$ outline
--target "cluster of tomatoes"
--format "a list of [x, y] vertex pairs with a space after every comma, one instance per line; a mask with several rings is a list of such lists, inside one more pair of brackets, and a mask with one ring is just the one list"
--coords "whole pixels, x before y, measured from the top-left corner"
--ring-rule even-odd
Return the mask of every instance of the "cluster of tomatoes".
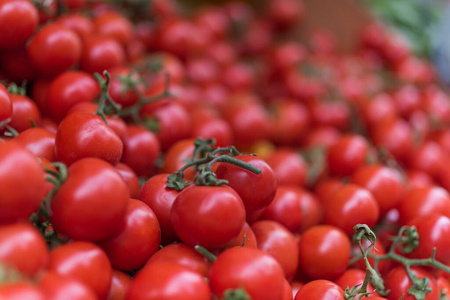
[[[413, 54], [405, 40], [375, 23], [362, 30], [360, 48], [344, 55], [337, 50], [335, 36], [324, 30], [314, 30], [306, 41], [295, 38], [305, 10], [300, 0], [267, 0], [254, 7], [243, 1], [204, 5], [195, 9], [172, 0], [114, 1], [60, 0], [56, 1], [0, 0], [0, 150], [0, 299], [109, 299], [181, 299], [324, 300], [363, 297], [344, 290], [367, 282], [366, 266], [352, 237], [356, 224], [365, 224], [375, 231], [378, 237], [370, 251], [369, 261], [384, 282], [385, 291], [378, 284], [368, 285], [366, 296], [373, 299], [417, 299], [436, 300], [450, 297], [450, 277], [444, 272], [450, 263], [450, 96], [440, 87], [431, 64]], [[413, 226], [418, 234], [414, 246], [402, 254], [407, 245], [391, 248], [396, 233], [403, 225]], [[406, 263], [378, 258], [403, 254]], [[412, 286], [422, 291], [424, 296], [413, 296]], [[438, 269], [419, 265], [436, 264]]]

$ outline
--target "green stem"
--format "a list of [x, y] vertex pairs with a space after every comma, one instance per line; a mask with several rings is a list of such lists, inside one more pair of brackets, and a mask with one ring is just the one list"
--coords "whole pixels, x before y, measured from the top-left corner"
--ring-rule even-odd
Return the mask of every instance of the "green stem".
[[107, 123], [106, 116], [105, 112], [107, 104], [112, 108], [115, 113], [116, 113], [120, 112], [121, 106], [114, 101], [109, 94], [109, 91], [110, 77], [109, 73], [105, 70], [103, 73], [106, 79], [102, 79], [104, 78], [99, 74], [94, 72], [94, 76], [99, 84], [101, 88], [101, 93], [98, 108], [95, 114], [101, 117], [105, 123]]
[[198, 245], [194, 246], [195, 250], [201, 254], [211, 262], [213, 262], [218, 258], [208, 250], [202, 246]]

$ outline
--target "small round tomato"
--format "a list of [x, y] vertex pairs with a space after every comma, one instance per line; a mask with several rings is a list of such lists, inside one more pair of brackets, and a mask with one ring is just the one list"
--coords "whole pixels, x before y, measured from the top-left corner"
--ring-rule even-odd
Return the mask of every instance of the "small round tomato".
[[[7, 90], [4, 85], [0, 83], [0, 122], [2, 122], [11, 117], [12, 111], [12, 105], [9, 92]], [[0, 124], [0, 130], [2, 126]]]
[[229, 186], [235, 190], [239, 195], [244, 203], [247, 215], [247, 219], [254, 217], [254, 213], [261, 213], [273, 200], [275, 196], [277, 187], [277, 181], [275, 173], [263, 159], [250, 155], [246, 154], [235, 156], [235, 158], [250, 164], [258, 168], [262, 171], [260, 174], [256, 174], [235, 165], [227, 163], [220, 163], [215, 172], [218, 178], [227, 180]]
[[25, 45], [25, 44], [34, 32], [38, 25], [39, 21], [38, 11], [31, 1], [25, 0], [2, 0], [0, 3], [0, 27], [5, 29], [0, 38], [0, 49], [17, 49]]
[[123, 65], [125, 63], [126, 59], [125, 51], [118, 41], [110, 37], [95, 35], [90, 35], [83, 40], [83, 44], [80, 61], [80, 69], [89, 73], [93, 73], [97, 72], [101, 74], [104, 70], [109, 70], [115, 67]]
[[274, 120], [272, 128], [272, 134], [271, 139], [274, 143], [282, 145], [294, 145], [298, 144], [302, 137], [308, 130], [310, 126], [310, 116], [307, 107], [301, 103], [287, 99], [275, 104], [274, 111]]
[[219, 255], [212, 265], [209, 274], [209, 279], [212, 293], [220, 299], [223, 298], [227, 290], [232, 289], [243, 289], [248, 295], [250, 299], [269, 300], [283, 300], [284, 283], [285, 279], [283, 270], [277, 261], [272, 257], [261, 250], [249, 247], [235, 247], [227, 250]]
[[59, 274], [53, 271], [46, 271], [45, 273], [39, 276], [39, 287], [40, 289], [48, 300], [67, 299], [68, 297], [72, 300], [94, 300], [98, 299], [97, 296], [91, 288], [85, 284], [76, 279], [69, 277], [64, 274]]
[[210, 265], [209, 261], [201, 254], [192, 247], [182, 243], [173, 243], [164, 247], [155, 253], [148, 261], [146, 265], [161, 262], [171, 262], [179, 264], [184, 266], [195, 272], [207, 278]]
[[300, 239], [299, 246], [299, 271], [313, 279], [333, 279], [342, 274], [347, 268], [348, 262], [350, 257], [351, 245], [349, 237], [343, 231], [337, 227], [328, 225], [318, 225], [310, 228], [304, 232]]
[[112, 268], [106, 253], [97, 245], [89, 242], [81, 241], [74, 241], [55, 248], [50, 252], [50, 261], [48, 270], [73, 279], [78, 281], [90, 288], [99, 299], [106, 299], [110, 287], [112, 275]]
[[[186, 165], [188, 160], [192, 159], [195, 147], [194, 142], [195, 140], [191, 138], [178, 141], [171, 146], [165, 153], [163, 165], [160, 172], [171, 174], [178, 171], [185, 165]], [[186, 180], [193, 180], [195, 176], [195, 167], [190, 167], [183, 171], [185, 181]]]
[[123, 272], [116, 270], [113, 269], [112, 276], [111, 284], [107, 299], [108, 300], [121, 300], [125, 299], [127, 292], [128, 294], [129, 287], [131, 284], [132, 280], [129, 275]]
[[121, 14], [117, 12], [113, 11], [108, 11], [110, 12], [105, 12], [94, 18], [93, 22], [94, 28], [95, 33], [100, 34], [98, 35], [109, 37], [114, 39], [122, 45], [124, 46], [131, 42], [134, 34], [134, 30], [133, 25], [130, 20]]
[[129, 288], [126, 299], [131, 300], [158, 300], [165, 299], [202, 300], [211, 300], [210, 289], [207, 283], [201, 275], [180, 264], [172, 262], [156, 262], [147, 265], [137, 273]]
[[131, 106], [135, 104], [139, 101], [139, 92], [142, 92], [144, 86], [139, 81], [139, 74], [128, 67], [118, 67], [111, 69], [110, 74], [109, 93], [111, 97], [116, 103], [120, 104], [123, 108]]
[[93, 114], [81, 112], [76, 112], [66, 116], [59, 124], [55, 139], [55, 153], [57, 160], [69, 165], [82, 158], [89, 157], [94, 157], [102, 159], [106, 161], [112, 165], [116, 165], [120, 160], [122, 156], [123, 144], [121, 140], [113, 130], [103, 121], [101, 117]]
[[[366, 274], [366, 272], [360, 269], [347, 269], [343, 274], [334, 280], [334, 284], [335, 283], [345, 291], [347, 287], [351, 289], [353, 287], [359, 285], [359, 286], [363, 284]], [[374, 292], [374, 288], [369, 284], [367, 287], [367, 292], [371, 292], [370, 293]], [[360, 297], [359, 293], [356, 297]], [[374, 295], [378, 295], [376, 292], [375, 294], [371, 294]]]
[[302, 287], [300, 289], [295, 296], [294, 300], [320, 299], [340, 300], [344, 300], [344, 290], [336, 284], [328, 280], [318, 279], [320, 280], [314, 280], [307, 283]]
[[58, 16], [56, 22], [61, 25], [72, 30], [79, 35], [80, 38], [83, 39], [87, 36], [93, 32], [93, 24], [92, 20], [88, 17], [80, 13], [69, 13]]
[[224, 249], [232, 248], [233, 247], [250, 247], [257, 248], [257, 243], [255, 234], [250, 226], [246, 221], [239, 235], [233, 240], [222, 247]]
[[128, 187], [114, 168], [109, 163], [97, 158], [83, 158], [72, 164], [68, 169], [68, 173], [66, 181], [62, 184], [51, 200], [51, 209], [50, 220], [56, 230], [72, 239], [78, 239], [96, 241], [102, 240], [110, 236], [118, 231], [123, 223], [127, 208], [129, 197]]
[[16, 142], [9, 141], [7, 142], [0, 142], [0, 188], [1, 192], [0, 197], [0, 224], [6, 224], [30, 217], [32, 213], [37, 211], [42, 201], [45, 190], [44, 178], [45, 176], [43, 169], [36, 157]]
[[33, 127], [33, 123], [36, 125], [40, 125], [41, 115], [39, 110], [37, 106], [29, 97], [21, 95], [15, 94], [11, 94], [10, 98], [12, 103], [12, 108], [11, 123], [7, 124], [19, 132], [21, 132], [29, 128]]
[[23, 131], [17, 136], [13, 140], [25, 147], [29, 151], [36, 156], [44, 157], [50, 161], [55, 161], [55, 140], [56, 134], [46, 129], [37, 127], [35, 128], [30, 128]]
[[273, 170], [277, 178], [278, 185], [287, 185], [296, 186], [300, 187], [305, 186], [307, 178], [308, 168], [306, 163], [302, 156], [298, 153], [293, 150], [286, 148], [277, 148], [272, 154], [267, 157], [266, 161]]
[[29, 276], [34, 276], [39, 271], [47, 267], [49, 259], [49, 254], [47, 248], [47, 244], [43, 237], [35, 227], [28, 223], [17, 223], [0, 227], [0, 264], [12, 267], [22, 274]]
[[257, 247], [275, 258], [283, 269], [285, 276], [287, 280], [292, 280], [297, 270], [298, 264], [298, 245], [296, 239], [292, 233], [283, 226], [274, 221], [265, 220], [254, 222], [251, 227], [256, 237]]
[[370, 227], [374, 226], [377, 222], [379, 218], [379, 206], [375, 199], [369, 191], [354, 184], [348, 184], [340, 187], [329, 197], [324, 208], [324, 222], [327, 224], [336, 226], [343, 230], [347, 235], [351, 236], [354, 232], [353, 227], [358, 224], [366, 224]]
[[201, 245], [207, 248], [217, 248], [231, 241], [239, 235], [245, 223], [245, 208], [239, 195], [231, 188], [227, 186], [202, 186], [192, 185], [181, 191], [174, 200], [170, 214], [170, 218], [172, 226], [175, 232], [180, 239], [187, 244], [192, 246]]
[[47, 299], [42, 291], [34, 284], [28, 281], [24, 280], [17, 281], [4, 283], [0, 286], [0, 299], [17, 299], [38, 300], [43, 300]]
[[161, 230], [156, 215], [144, 202], [130, 198], [124, 221], [119, 229], [116, 233], [99, 243], [101, 247], [105, 250], [111, 262], [112, 266], [116, 269], [124, 271], [130, 271], [135, 270], [143, 266], [152, 255], [159, 249], [161, 238]]
[[123, 163], [118, 163], [115, 167], [116, 171], [120, 174], [122, 178], [127, 185], [129, 189], [130, 194], [130, 198], [134, 198], [134, 199], [138, 198], [140, 189], [140, 183], [138, 178], [134, 171], [127, 165]]
[[82, 43], [80, 37], [72, 30], [55, 23], [51, 23], [43, 26], [31, 40], [28, 46], [28, 55], [31, 62], [35, 67], [39, 73], [47, 77], [52, 77], [66, 71], [79, 62], [82, 54]]

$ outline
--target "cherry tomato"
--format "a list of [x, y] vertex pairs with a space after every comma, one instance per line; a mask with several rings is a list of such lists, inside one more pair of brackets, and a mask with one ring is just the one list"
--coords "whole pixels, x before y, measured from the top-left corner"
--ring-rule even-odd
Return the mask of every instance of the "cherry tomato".
[[156, 216], [152, 210], [143, 202], [135, 199], [130, 199], [128, 203], [128, 207], [120, 229], [114, 234], [105, 240], [101, 241], [100, 245], [106, 252], [111, 262], [112, 266], [116, 269], [124, 271], [130, 271], [135, 270], [143, 266], [152, 255], [159, 249], [161, 237], [161, 230]]
[[[363, 284], [365, 278], [366, 272], [360, 269], [347, 269], [343, 274], [334, 280], [334, 284], [335, 282], [344, 292], [347, 287], [351, 289], [352, 287]], [[371, 292], [370, 293], [374, 292], [374, 288], [369, 284], [367, 287], [367, 292]], [[376, 292], [371, 295], [379, 295]], [[360, 296], [360, 294], [359, 293], [356, 297]]]
[[29, 128], [33, 127], [33, 123], [36, 125], [40, 125], [41, 115], [37, 106], [31, 99], [26, 96], [15, 94], [11, 94], [10, 98], [12, 103], [12, 110], [11, 121], [8, 125], [12, 127], [19, 132], [21, 132]]
[[5, 28], [5, 32], [0, 36], [0, 49], [17, 49], [25, 45], [25, 44], [34, 32], [38, 25], [39, 21], [38, 11], [37, 10], [31, 1], [25, 0], [2, 0], [0, 3], [0, 27]]
[[130, 286], [126, 299], [133, 300], [158, 300], [162, 299], [173, 300], [177, 299], [194, 300], [207, 300], [211, 299], [209, 286], [201, 275], [180, 264], [172, 262], [157, 262], [147, 265], [139, 271]]
[[344, 296], [344, 290], [336, 284], [328, 280], [318, 279], [319, 280], [314, 280], [307, 283], [302, 287], [300, 289], [295, 296], [294, 300], [320, 299], [333, 300], [341, 300], [345, 299]]
[[174, 200], [170, 214], [170, 218], [173, 229], [179, 238], [188, 245], [194, 246], [198, 244], [208, 248], [217, 248], [231, 241], [239, 235], [245, 223], [245, 208], [239, 195], [231, 188], [227, 186], [202, 186], [192, 185], [181, 191]]
[[56, 230], [60, 233], [68, 236], [69, 238], [96, 241], [102, 240], [118, 232], [123, 221], [126, 213], [129, 197], [128, 187], [117, 172], [111, 165], [104, 161], [96, 158], [85, 158], [77, 161], [68, 168], [68, 175], [66, 180], [57, 191], [51, 201], [51, 209], [50, 220]]
[[47, 129], [37, 127], [35, 128], [30, 128], [23, 131], [17, 136], [13, 140], [25, 147], [29, 151], [36, 156], [44, 157], [50, 161], [55, 161], [55, 140], [56, 134], [52, 132]]
[[275, 173], [279, 185], [287, 185], [296, 186], [300, 187], [305, 186], [307, 177], [308, 169], [307, 165], [305, 161], [301, 155], [290, 149], [286, 148], [277, 148], [271, 155], [267, 157], [266, 161]]
[[110, 289], [108, 295], [107, 300], [121, 300], [125, 299], [127, 292], [128, 294], [129, 287], [131, 284], [132, 280], [129, 275], [120, 271], [116, 270], [113, 269], [112, 275], [112, 279]]
[[123, 65], [125, 63], [126, 59], [125, 51], [118, 41], [110, 37], [90, 34], [91, 35], [84, 38], [80, 61], [80, 69], [89, 73], [94, 73], [96, 72], [102, 74], [104, 70], [109, 70], [115, 67]]
[[79, 62], [82, 54], [82, 43], [78, 35], [72, 30], [55, 23], [51, 23], [43, 26], [31, 40], [27, 49], [29, 58], [31, 62], [35, 67], [39, 73], [46, 77], [53, 77], [69, 69]]
[[16, 142], [10, 141], [8, 142], [0, 142], [0, 189], [2, 192], [0, 196], [0, 224], [6, 224], [30, 217], [32, 213], [37, 211], [42, 201], [45, 190], [43, 169], [36, 157]]
[[[191, 138], [181, 140], [175, 143], [166, 151], [163, 165], [160, 172], [171, 174], [178, 171], [185, 165], [186, 165], [188, 160], [192, 158], [195, 147], [194, 142], [195, 140]], [[190, 167], [183, 171], [185, 181], [186, 180], [193, 180], [195, 176], [195, 167]]]
[[[12, 105], [9, 92], [7, 90], [4, 85], [0, 83], [0, 122], [2, 122], [11, 117], [12, 111]], [[2, 126], [0, 124], [0, 130]]]
[[47, 299], [42, 291], [34, 284], [28, 281], [22, 280], [0, 285], [0, 299], [17, 299], [38, 300], [42, 300]]
[[239, 246], [240, 247], [250, 247], [257, 248], [257, 242], [255, 234], [252, 228], [246, 221], [240, 233], [235, 239], [223, 246], [223, 249], [226, 249]]
[[218, 256], [212, 265], [209, 274], [210, 286], [213, 294], [219, 298], [224, 298], [225, 290], [243, 288], [251, 299], [272, 300], [279, 300], [283, 299], [284, 282], [285, 280], [283, 270], [277, 261], [269, 255], [258, 249], [247, 247], [235, 247], [227, 250]]
[[84, 284], [93, 291], [98, 299], [106, 299], [110, 287], [112, 275], [112, 268], [106, 253], [98, 246], [92, 243], [83, 241], [75, 241], [60, 246], [54, 249], [50, 253], [50, 257], [49, 270], [56, 273], [76, 280]]
[[313, 279], [333, 279], [343, 274], [347, 267], [350, 256], [351, 245], [349, 237], [343, 231], [337, 227], [328, 225], [318, 225], [310, 228], [304, 232], [299, 241], [299, 271]]
[[106, 36], [114, 39], [124, 46], [131, 42], [134, 34], [134, 30], [133, 25], [130, 20], [121, 14], [120, 13], [111, 11], [112, 12], [106, 12], [94, 18], [93, 23], [94, 27], [94, 31], [98, 34], [102, 36]]
[[122, 178], [127, 185], [130, 193], [130, 198], [134, 198], [134, 199], [138, 198], [140, 189], [140, 183], [138, 178], [134, 171], [128, 166], [127, 165], [122, 163], [118, 163], [115, 167], [116, 171], [120, 174]]
[[55, 153], [57, 160], [70, 165], [82, 158], [90, 157], [94, 157], [102, 159], [106, 161], [112, 165], [116, 165], [122, 157], [123, 143], [114, 131], [103, 121], [101, 117], [93, 114], [81, 112], [76, 112], [66, 116], [59, 124], [55, 139]]
[[67, 276], [63, 276], [66, 274], [59, 274], [53, 271], [46, 271], [43, 275], [39, 276], [39, 287], [44, 294], [46, 299], [53, 300], [62, 299], [62, 298], [70, 300], [93, 300], [98, 299], [92, 288], [78, 280]]
[[286, 99], [274, 105], [274, 121], [273, 123], [271, 140], [278, 145], [295, 145], [299, 143], [303, 135], [305, 135], [310, 125], [310, 115], [306, 106], [290, 99]]
[[[79, 13], [70, 13], [59, 16], [56, 21], [59, 24], [74, 31], [82, 40], [93, 32], [93, 23], [91, 19], [84, 15]], [[80, 0], [83, 1], [85, 0]]]

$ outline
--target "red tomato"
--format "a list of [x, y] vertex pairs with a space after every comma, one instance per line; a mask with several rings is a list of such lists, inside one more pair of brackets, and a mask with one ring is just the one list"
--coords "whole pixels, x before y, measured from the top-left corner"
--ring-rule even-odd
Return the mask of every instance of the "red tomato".
[[201, 254], [191, 247], [185, 244], [181, 243], [173, 243], [164, 247], [151, 256], [146, 265], [162, 262], [167, 262], [176, 263], [185, 267], [207, 278], [210, 265], [209, 261]]
[[287, 99], [277, 103], [276, 103], [273, 109], [274, 117], [271, 140], [275, 143], [281, 145], [297, 145], [303, 136], [309, 129], [310, 125], [310, 115], [306, 106], [301, 103]]
[[54, 249], [50, 253], [50, 259], [49, 270], [58, 274], [77, 280], [91, 289], [99, 299], [106, 299], [110, 287], [112, 275], [112, 268], [106, 253], [98, 246], [89, 242], [79, 241], [75, 241], [60, 246]]
[[35, 128], [30, 128], [23, 131], [17, 136], [13, 140], [20, 144], [34, 155], [46, 158], [50, 161], [55, 161], [55, 138], [56, 134], [46, 129], [37, 127]]
[[89, 73], [94, 73], [96, 72], [102, 74], [104, 70], [109, 70], [115, 67], [123, 65], [125, 63], [126, 59], [125, 51], [118, 41], [110, 37], [90, 34], [91, 35], [84, 38], [80, 61], [80, 69]]
[[134, 72], [131, 68], [127, 67], [118, 67], [111, 69], [110, 74], [109, 93], [111, 97], [114, 101], [122, 106], [122, 108], [129, 107], [135, 104], [139, 101], [139, 92], [143, 92], [143, 87], [139, 80], [140, 79], [138, 73]]
[[310, 228], [304, 232], [300, 239], [299, 246], [299, 271], [313, 279], [333, 279], [342, 274], [346, 270], [350, 256], [351, 245], [349, 237], [340, 229], [334, 226], [326, 225], [318, 225]]
[[35, 227], [28, 223], [17, 223], [0, 227], [0, 263], [14, 268], [22, 274], [29, 276], [34, 276], [39, 271], [47, 267], [49, 256], [47, 248], [47, 244], [43, 237]]
[[[334, 284], [335, 282], [344, 292], [347, 287], [351, 289], [353, 287], [359, 285], [360, 287], [363, 283], [366, 275], [366, 272], [360, 269], [347, 269], [343, 274], [334, 280]], [[369, 284], [367, 287], [367, 292], [374, 292], [374, 288]], [[375, 293], [371, 295], [378, 295], [378, 293]], [[357, 294], [356, 297], [360, 296], [360, 294]]]
[[68, 175], [66, 180], [57, 191], [51, 201], [51, 209], [50, 220], [56, 230], [72, 239], [78, 239], [94, 241], [102, 240], [112, 235], [118, 231], [124, 219], [126, 213], [129, 197], [129, 193], [128, 188], [120, 176], [111, 165], [104, 161], [96, 158], [85, 158], [77, 161], [68, 168]]
[[98, 35], [109, 37], [114, 39], [118, 42], [123, 46], [124, 46], [131, 42], [134, 34], [134, 30], [133, 25], [130, 20], [121, 14], [114, 11], [106, 12], [94, 18], [93, 22], [94, 28], [95, 33], [100, 34]]
[[140, 183], [138, 178], [134, 171], [127, 165], [123, 163], [118, 163], [115, 167], [116, 171], [120, 174], [122, 178], [127, 185], [130, 193], [130, 198], [134, 198], [134, 199], [138, 198], [140, 189]]
[[235, 239], [223, 246], [223, 249], [226, 249], [234, 247], [250, 247], [257, 248], [257, 242], [255, 234], [250, 226], [246, 221], [240, 233]]
[[30, 217], [31, 214], [37, 211], [42, 201], [45, 190], [43, 169], [36, 157], [29, 152], [17, 143], [11, 141], [9, 142], [0, 142], [0, 190], [2, 191], [0, 195], [0, 224], [6, 224]]
[[0, 63], [2, 67], [2, 70], [8, 79], [9, 78], [13, 82], [33, 82], [36, 78], [36, 71], [33, 67], [27, 53], [25, 47], [13, 50], [3, 51], [0, 57]]
[[156, 162], [160, 155], [160, 144], [155, 135], [150, 131], [142, 126], [129, 124], [126, 129], [126, 136], [123, 142], [124, 150], [123, 148], [122, 162], [129, 166], [135, 172], [137, 176], [148, 177], [155, 174]]
[[277, 148], [271, 155], [267, 157], [266, 161], [273, 170], [277, 178], [278, 185], [289, 185], [296, 186], [300, 187], [305, 186], [307, 178], [308, 168], [306, 163], [302, 156], [298, 153], [293, 150], [285, 148]]
[[258, 249], [247, 247], [235, 247], [227, 250], [218, 256], [212, 265], [209, 274], [210, 286], [213, 294], [219, 298], [223, 298], [225, 290], [243, 288], [251, 299], [266, 300], [282, 300], [285, 280], [283, 270], [277, 261], [269, 255]]
[[300, 228], [300, 232], [303, 232], [311, 227], [319, 224], [323, 222], [324, 207], [314, 194], [311, 193], [305, 189], [301, 189], [300, 199], [300, 203], [302, 215], [302, 219]]
[[126, 299], [131, 300], [159, 300], [163, 299], [172, 300], [180, 299], [187, 300], [210, 300], [211, 298], [209, 286], [201, 275], [180, 264], [172, 262], [157, 262], [147, 265], [137, 273], [129, 288]]
[[19, 132], [21, 132], [33, 126], [33, 122], [36, 125], [40, 125], [41, 116], [37, 106], [31, 99], [25, 96], [20, 95], [16, 94], [11, 94], [10, 98], [12, 103], [12, 110], [11, 121], [8, 125], [12, 127]]
[[214, 147], [228, 147], [232, 145], [233, 137], [232, 131], [230, 125], [224, 120], [218, 117], [208, 117], [195, 115], [195, 110], [192, 114], [192, 137], [195, 138], [199, 137], [205, 140], [211, 138], [215, 140]]
[[172, 226], [175, 232], [180, 239], [187, 244], [192, 246], [199, 245], [209, 248], [217, 248], [222, 246], [231, 241], [239, 235], [245, 223], [245, 208], [239, 195], [231, 188], [227, 186], [203, 186], [191, 185], [180, 192], [174, 200], [170, 214], [170, 218]]
[[324, 208], [324, 222], [327, 224], [336, 226], [343, 230], [349, 236], [353, 235], [354, 231], [353, 227], [358, 224], [366, 224], [370, 227], [373, 227], [377, 222], [379, 218], [379, 206], [375, 199], [369, 191], [354, 184], [347, 184], [340, 187], [329, 197]]
[[28, 281], [24, 281], [20, 280], [21, 281], [17, 281], [0, 285], [0, 299], [15, 299], [20, 300], [18, 299], [37, 300], [43, 300], [47, 299], [42, 291], [34, 284]]
[[0, 49], [17, 49], [25, 45], [25, 44], [34, 32], [38, 25], [39, 21], [38, 11], [31, 1], [25, 0], [2, 0], [0, 3], [0, 27], [5, 29], [0, 38]]
[[63, 299], [72, 300], [94, 300], [98, 299], [97, 296], [90, 286], [88, 286], [84, 283], [77, 279], [69, 277], [64, 274], [59, 274], [53, 271], [47, 271], [39, 277], [39, 288], [44, 294], [47, 300], [53, 300]]
[[157, 217], [161, 230], [161, 234], [163, 242], [168, 242], [174, 240], [176, 236], [170, 220], [170, 213], [175, 199], [179, 193], [178, 191], [167, 187], [167, 176], [170, 174], [162, 173], [153, 176], [148, 179], [143, 186], [139, 194], [139, 199], [148, 205], [153, 211]]
[[277, 187], [277, 180], [274, 172], [264, 160], [255, 156], [245, 154], [245, 155], [234, 156], [235, 158], [250, 164], [260, 169], [262, 172], [258, 175], [232, 164], [224, 163], [219, 164], [215, 172], [218, 178], [227, 180], [229, 186], [235, 190], [239, 195], [244, 203], [248, 220], [253, 217], [255, 213], [258, 214], [272, 202], [275, 196]]
[[314, 280], [307, 283], [298, 291], [294, 299], [295, 300], [322, 299], [325, 300], [344, 300], [344, 290], [333, 282], [326, 280], [321, 279], [317, 280]]
[[433, 178], [438, 179], [443, 160], [446, 155], [446, 153], [437, 142], [431, 141], [425, 141], [415, 148], [413, 148], [408, 157], [408, 162], [409, 168], [418, 170], [423, 171], [429, 175]]
[[110, 289], [108, 295], [107, 300], [121, 300], [125, 299], [127, 292], [128, 294], [129, 287], [131, 284], [132, 280], [129, 275], [120, 271], [116, 270], [113, 269], [112, 278]]
[[276, 259], [283, 269], [286, 279], [290, 281], [293, 279], [298, 267], [298, 259], [299, 251], [296, 239], [292, 233], [283, 226], [274, 221], [266, 220], [254, 222], [251, 227], [255, 235], [258, 248], [269, 254]]
[[55, 140], [55, 152], [57, 160], [69, 165], [77, 161], [82, 158], [90, 157], [94, 157], [105, 160], [112, 165], [116, 165], [122, 157], [123, 144], [121, 140], [113, 130], [103, 121], [101, 117], [90, 113], [76, 112], [66, 116], [59, 124]]
[[[82, 14], [78, 13], [69, 13], [62, 15], [58, 16], [56, 22], [61, 25], [72, 30], [77, 33], [80, 38], [83, 39], [89, 35], [93, 32], [93, 24], [92, 20], [88, 17]], [[79, 1], [85, 1], [81, 0]]]
[[[12, 111], [12, 105], [9, 92], [7, 90], [4, 85], [0, 83], [0, 122], [2, 122], [11, 117]], [[2, 126], [0, 124], [0, 130]]]
[[55, 23], [51, 23], [43, 26], [31, 40], [28, 46], [28, 55], [31, 62], [35, 67], [39, 73], [46, 77], [52, 77], [68, 70], [80, 61], [82, 50], [82, 43], [78, 35], [72, 30]]
[[68, 71], [63, 73], [51, 81], [47, 91], [47, 99], [44, 108], [48, 109], [49, 115], [57, 122], [61, 121], [73, 105], [82, 102], [93, 102], [97, 97], [99, 95], [100, 89], [99, 85], [91, 75], [82, 71]]
[[[186, 164], [188, 160], [192, 158], [195, 147], [194, 142], [195, 140], [191, 138], [181, 140], [173, 144], [166, 152], [164, 158], [164, 162], [160, 172], [166, 173], [170, 174], [176, 172], [180, 169]], [[185, 180], [193, 180], [195, 176], [195, 167], [190, 167], [183, 172]]]
[[[385, 283], [385, 289], [392, 291], [386, 297], [387, 299], [392, 300], [396, 300], [403, 296], [402, 300], [412, 300], [416, 299], [414, 295], [409, 294], [408, 291], [412, 284], [403, 266], [399, 266], [392, 269], [386, 276], [384, 281]], [[440, 292], [439, 291], [435, 280], [431, 274], [424, 270], [420, 268], [416, 267], [411, 267], [412, 273], [420, 279], [427, 277], [430, 281], [429, 286], [431, 287], [432, 291], [425, 296], [425, 300], [438, 300]]]
[[130, 199], [124, 221], [119, 229], [116, 233], [99, 243], [101, 247], [105, 250], [111, 262], [112, 266], [116, 269], [124, 271], [130, 271], [135, 270], [143, 266], [152, 255], [159, 249], [161, 238], [161, 230], [156, 216], [152, 210], [143, 202], [135, 199]]

